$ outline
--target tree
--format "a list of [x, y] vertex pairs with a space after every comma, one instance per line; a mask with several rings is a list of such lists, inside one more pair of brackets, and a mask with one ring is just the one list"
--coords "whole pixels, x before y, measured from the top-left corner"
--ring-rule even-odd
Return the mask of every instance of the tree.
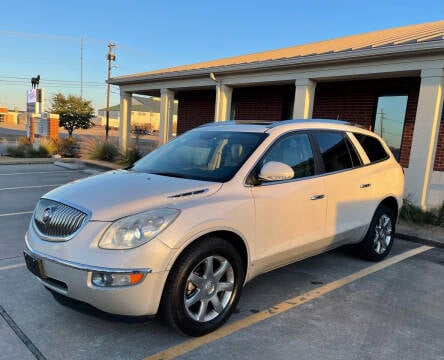
[[94, 110], [91, 105], [91, 101], [85, 100], [78, 96], [70, 95], [66, 97], [63, 94], [59, 93], [52, 98], [51, 105], [51, 112], [54, 113], [59, 114], [59, 126], [63, 127], [68, 131], [69, 137], [71, 137], [75, 129], [88, 129], [94, 125], [91, 120], [94, 116]]

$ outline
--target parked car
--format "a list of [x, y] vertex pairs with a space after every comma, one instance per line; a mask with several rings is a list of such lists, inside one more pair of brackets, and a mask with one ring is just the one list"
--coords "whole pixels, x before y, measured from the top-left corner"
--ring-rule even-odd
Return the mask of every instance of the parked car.
[[372, 132], [342, 122], [321, 120], [290, 120], [270, 123], [223, 122], [205, 125], [185, 133], [139, 160], [131, 169], [113, 171], [67, 184], [44, 195], [37, 204], [25, 238], [25, 257], [28, 268], [51, 291], [88, 303], [107, 312], [125, 315], [147, 315], [160, 313], [167, 322], [182, 333], [197, 336], [213, 331], [227, 320], [237, 304], [244, 284], [262, 273], [346, 244], [354, 244], [358, 253], [367, 259], [375, 261], [385, 258], [393, 245], [395, 226], [403, 195], [403, 171], [382, 139]]

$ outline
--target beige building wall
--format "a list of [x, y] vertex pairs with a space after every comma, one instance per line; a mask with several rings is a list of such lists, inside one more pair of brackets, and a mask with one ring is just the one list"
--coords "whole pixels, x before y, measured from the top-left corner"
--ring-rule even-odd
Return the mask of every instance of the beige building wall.
[[[156, 112], [151, 112], [131, 111], [131, 125], [151, 125], [151, 129], [154, 131], [159, 131], [160, 127], [160, 114]], [[109, 118], [109, 126], [115, 128], [119, 128], [120, 120], [120, 111], [110, 111]], [[102, 126], [106, 125], [106, 111], [99, 111], [97, 117], [93, 121], [95, 125]], [[175, 113], [173, 116], [173, 125], [174, 133], [176, 132], [177, 124], [177, 116]]]

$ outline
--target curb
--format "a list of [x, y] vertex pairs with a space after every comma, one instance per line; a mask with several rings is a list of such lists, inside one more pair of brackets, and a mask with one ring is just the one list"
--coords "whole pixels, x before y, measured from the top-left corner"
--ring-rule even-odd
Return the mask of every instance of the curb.
[[0, 165], [17, 165], [38, 164], [42, 164], [53, 163], [57, 161], [61, 161], [61, 159], [51, 158], [11, 158], [3, 156], [0, 156]]
[[78, 170], [82, 168], [81, 164], [80, 164], [76, 162], [70, 162], [56, 161], [55, 160], [54, 165], [65, 168], [73, 170]]
[[40, 164], [51, 164], [73, 170], [87, 170], [86, 167], [94, 168], [105, 171], [122, 169], [123, 166], [116, 164], [104, 161], [91, 160], [87, 159], [67, 158], [12, 158], [8, 157], [0, 156], [0, 165], [17, 165]]
[[113, 163], [104, 161], [85, 159], [76, 159], [76, 162], [81, 163], [81, 165], [96, 168], [103, 170], [116, 170], [123, 169], [123, 166], [118, 164]]
[[411, 235], [403, 233], [395, 232], [395, 237], [399, 238], [400, 239], [408, 241], [422, 244], [438, 248], [444, 248], [444, 243], [434, 240], [424, 238], [419, 236]]

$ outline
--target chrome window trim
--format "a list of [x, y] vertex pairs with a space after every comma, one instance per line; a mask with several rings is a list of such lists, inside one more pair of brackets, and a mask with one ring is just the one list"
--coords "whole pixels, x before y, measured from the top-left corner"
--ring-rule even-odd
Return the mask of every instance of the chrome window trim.
[[[243, 186], [247, 188], [267, 186], [311, 179], [328, 176], [350, 171], [361, 168], [363, 168], [384, 162], [392, 158], [391, 151], [386, 158], [373, 162], [369, 160], [365, 151], [354, 135], [355, 132], [351, 130], [335, 129], [322, 129], [311, 127], [300, 129], [291, 129], [278, 135], [264, 150], [247, 173], [243, 181]], [[264, 182], [255, 185], [247, 183], [249, 177], [261, 159], [277, 141], [283, 137], [293, 133], [308, 133], [312, 131], [322, 131], [322, 130], [338, 132], [342, 133], [344, 137], [347, 137], [355, 148], [362, 162], [362, 164], [358, 166], [339, 170], [331, 172], [324, 172], [310, 176], [300, 178], [284, 180], [279, 180]], [[367, 159], [363, 158], [361, 152], [361, 148], [363, 152]], [[370, 135], [362, 133], [363, 135], [370, 136]], [[387, 149], [383, 146], [386, 153]], [[364, 162], [368, 159], [368, 163]], [[378, 141], [380, 140], [375, 137]]]
[[101, 267], [90, 265], [83, 264], [62, 259], [49, 255], [40, 252], [31, 248], [27, 239], [25, 237], [25, 247], [24, 252], [33, 257], [39, 259], [49, 261], [55, 263], [78, 270], [89, 272], [113, 273], [116, 274], [132, 274], [139, 273], [148, 274], [152, 272], [152, 269], [148, 268], [125, 269], [119, 268], [113, 268]]

